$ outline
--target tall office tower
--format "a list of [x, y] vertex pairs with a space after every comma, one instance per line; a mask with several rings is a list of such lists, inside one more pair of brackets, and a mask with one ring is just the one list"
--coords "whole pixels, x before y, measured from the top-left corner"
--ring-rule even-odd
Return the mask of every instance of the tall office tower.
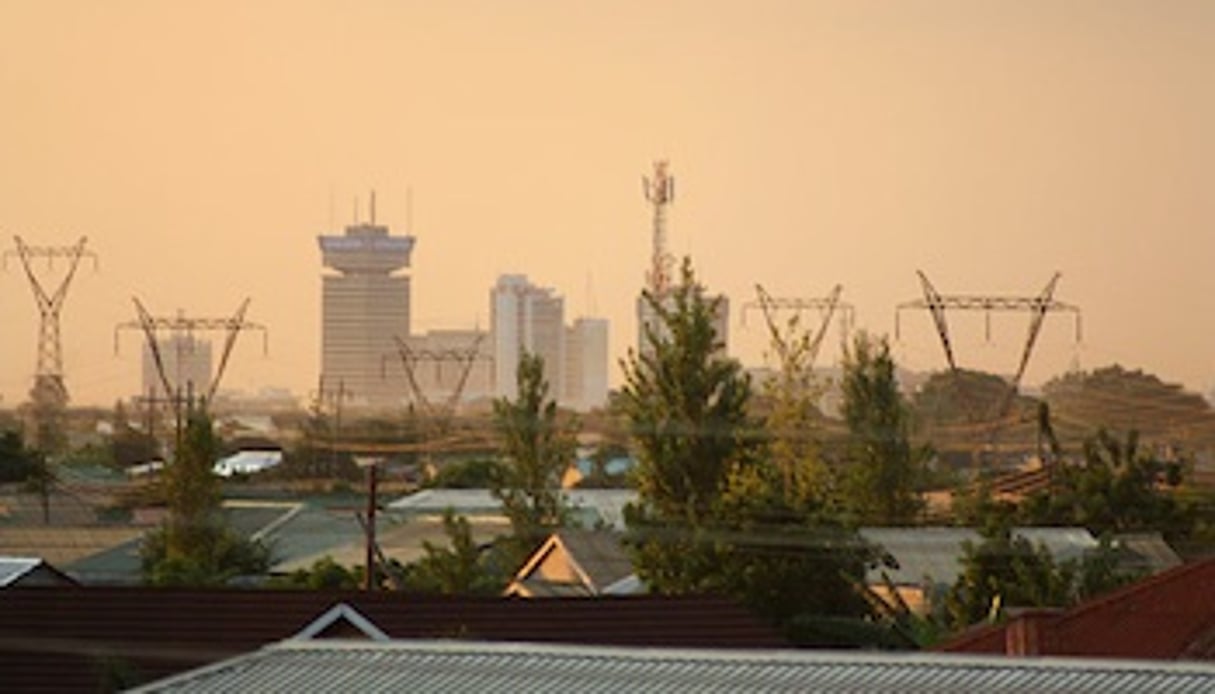
[[491, 293], [491, 327], [494, 359], [493, 388], [496, 397], [514, 398], [517, 394], [517, 367], [520, 356], [525, 352], [539, 355], [544, 360], [544, 375], [549, 385], [550, 398], [560, 399], [564, 391], [563, 378], [564, 364], [564, 316], [563, 299], [550, 288], [541, 288], [531, 284], [525, 275], [501, 275]]
[[174, 392], [166, 394], [150, 348], [145, 343], [142, 355], [142, 387], [141, 396], [161, 400], [175, 395], [181, 397], [204, 396], [210, 387], [212, 379], [212, 351], [211, 342], [189, 333], [181, 332], [158, 340], [157, 345], [165, 376]]
[[415, 236], [390, 236], [388, 227], [375, 223], [375, 198], [372, 194], [369, 221], [346, 227], [344, 235], [318, 236], [324, 266], [335, 272], [323, 275], [322, 306], [321, 382], [323, 389], [335, 392], [340, 390], [351, 403], [371, 407], [387, 407], [401, 404], [407, 396], [406, 384], [400, 370], [383, 368], [385, 358], [394, 358], [397, 352], [394, 337], [407, 338], [410, 334], [410, 277], [401, 271], [409, 267]]
[[563, 404], [578, 411], [588, 411], [606, 405], [608, 392], [608, 320], [599, 318], [579, 318], [566, 328], [565, 339], [566, 362], [565, 367], [565, 389]]

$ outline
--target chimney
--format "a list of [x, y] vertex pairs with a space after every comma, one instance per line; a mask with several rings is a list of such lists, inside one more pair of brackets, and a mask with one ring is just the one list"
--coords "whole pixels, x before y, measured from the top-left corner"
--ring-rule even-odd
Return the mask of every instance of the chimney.
[[1053, 640], [1051, 630], [1060, 613], [1055, 610], [1027, 610], [1009, 621], [1004, 630], [1005, 636], [1005, 654], [1011, 656], [1037, 656], [1050, 654], [1053, 649], [1049, 646]]

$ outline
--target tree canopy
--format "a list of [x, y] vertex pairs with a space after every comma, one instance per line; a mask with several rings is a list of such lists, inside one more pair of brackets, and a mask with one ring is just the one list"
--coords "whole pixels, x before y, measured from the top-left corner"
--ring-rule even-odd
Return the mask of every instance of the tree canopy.
[[[757, 434], [757, 425], [747, 413], [752, 386], [737, 361], [727, 357], [713, 326], [718, 300], [707, 298], [685, 260], [681, 282], [665, 296], [643, 296], [657, 321], [645, 330], [646, 347], [624, 363], [626, 383], [619, 403], [630, 422], [638, 469], [639, 504], [626, 510], [630, 548], [638, 574], [651, 590], [665, 594], [714, 593], [733, 596], [788, 630], [798, 617], [830, 615], [865, 615], [867, 607], [852, 586], [862, 580], [873, 551], [828, 513], [810, 486], [797, 488], [795, 469], [813, 458], [813, 447], [780, 449]], [[796, 429], [808, 423], [800, 394], [790, 400], [785, 423]], [[788, 431], [794, 437], [809, 436], [809, 431]], [[774, 449], [783, 450], [783, 458], [768, 457]]]
[[845, 504], [859, 522], [877, 525], [898, 525], [912, 523], [923, 506], [918, 491], [922, 475], [924, 452], [913, 449], [909, 436], [909, 418], [907, 406], [898, 388], [892, 356], [887, 339], [875, 339], [861, 331], [846, 352], [842, 384], [844, 417], [848, 430], [841, 484]]
[[502, 462], [496, 467], [491, 489], [492, 494], [502, 502], [503, 511], [512, 525], [512, 535], [508, 542], [513, 548], [512, 554], [519, 562], [540, 545], [547, 536], [564, 523], [568, 514], [560, 488], [561, 475], [573, 459], [575, 448], [574, 430], [570, 423], [561, 419], [556, 403], [549, 395], [549, 385], [544, 377], [544, 362], [539, 355], [524, 353], [520, 359], [517, 371], [517, 397], [513, 400], [502, 398], [494, 402], [495, 427], [502, 441]]
[[158, 585], [207, 585], [222, 584], [238, 575], [262, 575], [271, 563], [269, 549], [257, 542], [248, 540], [229, 529], [220, 513], [219, 483], [212, 470], [219, 450], [210, 418], [203, 408], [191, 408], [177, 453], [162, 473], [161, 482], [169, 513], [166, 522], [145, 536], [141, 549], [141, 557], [145, 581]]

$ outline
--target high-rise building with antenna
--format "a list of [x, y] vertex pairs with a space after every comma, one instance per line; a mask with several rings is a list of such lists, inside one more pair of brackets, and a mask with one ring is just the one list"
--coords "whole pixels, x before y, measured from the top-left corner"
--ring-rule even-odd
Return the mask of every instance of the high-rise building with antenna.
[[324, 389], [343, 390], [354, 403], [374, 407], [401, 405], [407, 396], [406, 384], [398, 369], [384, 369], [384, 362], [396, 354], [395, 337], [407, 338], [410, 334], [410, 278], [408, 273], [415, 236], [392, 236], [387, 226], [376, 224], [374, 191], [370, 198], [368, 222], [357, 219], [340, 235], [323, 235], [318, 237], [323, 267], [334, 271], [322, 277], [322, 316], [321, 381]]

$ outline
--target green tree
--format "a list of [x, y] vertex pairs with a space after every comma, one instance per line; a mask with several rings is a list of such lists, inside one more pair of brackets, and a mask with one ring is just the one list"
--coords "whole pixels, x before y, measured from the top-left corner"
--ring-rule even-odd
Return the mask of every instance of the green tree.
[[23, 490], [38, 496], [41, 506], [44, 524], [50, 524], [50, 496], [59, 477], [43, 451], [26, 446], [24, 438], [18, 431], [13, 430], [0, 433], [0, 482], [20, 482]]
[[339, 589], [348, 590], [359, 589], [362, 584], [360, 575], [335, 561], [330, 555], [317, 560], [308, 568], [300, 568], [286, 575], [272, 580], [269, 585], [274, 588], [301, 588], [313, 590]]
[[440, 467], [434, 477], [423, 484], [426, 488], [449, 489], [482, 489], [492, 487], [495, 481], [501, 478], [500, 464], [495, 460], [487, 458], [477, 458], [473, 459], [448, 462]]
[[909, 421], [907, 407], [898, 389], [893, 361], [886, 338], [875, 340], [862, 331], [855, 338], [850, 349], [846, 350], [842, 383], [844, 417], [848, 430], [845, 466], [841, 481], [844, 503], [861, 523], [880, 525], [897, 525], [911, 523], [923, 508], [918, 489], [921, 479], [925, 452], [914, 450], [909, 437]]
[[221, 584], [236, 576], [264, 573], [270, 562], [269, 550], [259, 543], [243, 539], [226, 526], [220, 513], [219, 483], [212, 470], [218, 449], [210, 418], [202, 408], [190, 411], [177, 454], [162, 474], [161, 482], [169, 513], [164, 525], [146, 534], [140, 551], [145, 581], [157, 585], [198, 585]]
[[25, 490], [39, 497], [44, 524], [50, 525], [50, 509], [51, 495], [59, 479], [58, 473], [49, 461], [45, 453], [36, 450], [30, 452], [30, 468], [23, 485]]
[[1137, 432], [1131, 430], [1123, 441], [1103, 429], [1085, 441], [1082, 464], [1061, 464], [1052, 468], [1051, 483], [1047, 489], [1031, 496], [1022, 505], [1022, 519], [1032, 524], [1081, 525], [1096, 535], [1140, 531], [1160, 531], [1172, 539], [1184, 538], [1192, 529], [1194, 516], [1177, 501], [1169, 490], [1181, 484], [1184, 466], [1180, 460], [1164, 460], [1141, 447]]
[[764, 381], [761, 393], [766, 412], [764, 422], [766, 459], [780, 472], [785, 504], [794, 506], [808, 502], [819, 503], [829, 498], [831, 485], [830, 472], [823, 458], [818, 434], [822, 421], [818, 405], [824, 390], [813, 371], [813, 363], [822, 334], [816, 336], [801, 326], [800, 314], [795, 312], [783, 327], [776, 325], [774, 316], [766, 315], [770, 334], [770, 348], [778, 360], [780, 366], [773, 376]]
[[544, 377], [544, 361], [539, 355], [525, 353], [521, 356], [517, 371], [517, 397], [513, 400], [502, 398], [494, 402], [495, 427], [501, 439], [503, 459], [491, 487], [492, 494], [502, 502], [503, 511], [511, 524], [512, 534], [506, 541], [510, 555], [520, 562], [567, 520], [568, 512], [560, 487], [561, 476], [574, 457], [575, 435], [573, 425], [561, 418], [554, 400], [549, 397], [549, 386]]
[[7, 482], [21, 482], [27, 479], [33, 470], [33, 451], [26, 447], [24, 438], [20, 432], [15, 430], [9, 430], [0, 434], [0, 483]]
[[1077, 559], [1057, 562], [1044, 544], [1035, 545], [1013, 530], [1007, 517], [992, 516], [982, 531], [982, 541], [977, 544], [968, 542], [964, 544], [963, 571], [944, 598], [944, 619], [953, 629], [960, 629], [983, 620], [994, 621], [1002, 617], [1007, 607], [1066, 607], [1138, 579], [1141, 573], [1119, 569], [1117, 551], [1108, 538], [1103, 536], [1098, 546]]
[[444, 512], [443, 523], [449, 546], [440, 546], [427, 541], [423, 543], [424, 557], [405, 567], [406, 587], [411, 590], [449, 595], [499, 595], [505, 586], [505, 575], [495, 567], [493, 555], [477, 545], [472, 536], [471, 527], [466, 517], [457, 515], [449, 508]]
[[983, 529], [983, 541], [977, 544], [968, 542], [964, 543], [963, 571], [944, 599], [947, 622], [954, 628], [959, 629], [983, 620], [994, 621], [1002, 615], [1002, 609], [1007, 606], [1023, 607], [1066, 606], [1072, 602], [1075, 579], [1074, 567], [1070, 565], [1058, 566], [1045, 545], [1035, 545], [1025, 538], [1014, 533], [1009, 525], [1001, 523]]
[[751, 428], [746, 408], [751, 394], [750, 382], [737, 361], [724, 356], [724, 346], [713, 325], [721, 299], [707, 297], [695, 280], [689, 260], [684, 262], [681, 282], [663, 297], [646, 292], [643, 298], [656, 320], [645, 329], [646, 344], [640, 353], [632, 352], [624, 364], [625, 382], [620, 403], [629, 422], [638, 460], [636, 480], [644, 506], [662, 518], [694, 524], [709, 517], [731, 466], [748, 457], [754, 448], [747, 435]]
[[[862, 577], [873, 552], [826, 511], [810, 486], [800, 486], [788, 469], [765, 458], [771, 440], [758, 436], [748, 412], [750, 383], [737, 361], [727, 358], [713, 326], [717, 302], [706, 298], [685, 261], [681, 283], [664, 297], [644, 296], [657, 321], [647, 328], [645, 350], [629, 355], [620, 405], [629, 420], [638, 463], [639, 503], [626, 509], [630, 550], [639, 576], [651, 590], [665, 594], [716, 593], [735, 597], [793, 633], [796, 620], [827, 615], [861, 616], [867, 607], [851, 585]], [[801, 466], [809, 449], [800, 449], [783, 458]], [[824, 642], [820, 634], [799, 641]]]

